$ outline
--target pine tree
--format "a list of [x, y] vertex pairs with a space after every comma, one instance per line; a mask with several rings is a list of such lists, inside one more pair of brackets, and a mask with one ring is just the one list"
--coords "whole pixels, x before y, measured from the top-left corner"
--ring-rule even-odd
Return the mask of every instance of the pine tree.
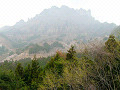
[[115, 49], [118, 45], [117, 41], [115, 40], [115, 36], [114, 35], [110, 35], [108, 39], [105, 43], [105, 46], [107, 50], [111, 53], [113, 53]]
[[31, 67], [29, 63], [28, 66], [25, 68], [24, 73], [24, 80], [27, 85], [30, 85], [32, 80], [31, 75]]
[[39, 67], [39, 63], [36, 57], [35, 55], [32, 61], [32, 65], [31, 70], [32, 78], [38, 78], [39, 71], [40, 65]]
[[70, 46], [72, 47], [68, 50], [68, 52], [66, 56], [66, 60], [74, 60], [75, 59], [75, 55], [76, 51], [75, 52], [74, 46]]
[[54, 56], [56, 57], [51, 58], [50, 62], [46, 65], [46, 69], [49, 70], [50, 70], [54, 73], [59, 74], [57, 75], [62, 75], [63, 69], [63, 64], [61, 62], [62, 59], [58, 53]]
[[19, 77], [23, 78], [24, 70], [23, 72], [23, 68], [21, 64], [22, 63], [18, 63], [17, 68], [16, 66], [15, 72], [16, 76], [21, 76]]

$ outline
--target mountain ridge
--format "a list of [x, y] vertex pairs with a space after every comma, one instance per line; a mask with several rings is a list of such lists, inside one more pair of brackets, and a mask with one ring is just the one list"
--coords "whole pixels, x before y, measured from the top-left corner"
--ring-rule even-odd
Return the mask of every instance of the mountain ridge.
[[11, 41], [12, 40], [15, 38], [16, 40], [20, 40], [25, 41], [32, 37], [37, 36], [44, 35], [48, 35], [48, 36], [52, 34], [55, 35], [62, 34], [75, 33], [73, 34], [84, 33], [82, 34], [86, 33], [90, 35], [88, 36], [99, 36], [103, 35], [103, 37], [106, 33], [108, 36], [111, 32], [116, 26], [115, 24], [110, 24], [106, 22], [105, 23], [101, 23], [97, 20], [93, 19], [95, 18], [91, 16], [91, 11], [89, 10], [87, 11], [83, 9], [76, 10], [72, 8], [70, 8], [66, 6], [62, 6], [59, 8], [55, 6], [54, 6], [48, 9], [43, 10], [40, 14], [36, 15], [34, 18], [30, 19], [26, 22], [23, 21], [25, 20], [21, 20], [14, 25], [14, 26], [7, 27], [2, 28], [3, 33], [2, 31], [1, 33], [8, 37]]
[[66, 48], [68, 47], [72, 44], [71, 43], [75, 41], [79, 43], [83, 42], [85, 43], [99, 37], [102, 38], [104, 38], [104, 36], [109, 35], [112, 31], [113, 29], [117, 27], [116, 25], [112, 23], [110, 24], [106, 22], [102, 23], [97, 20], [96, 21], [94, 17], [92, 17], [91, 12], [90, 10], [80, 9], [75, 10], [75, 9], [64, 6], [63, 6], [59, 8], [54, 6], [50, 8], [43, 10], [41, 13], [30, 19], [26, 22], [23, 20], [21, 20], [18, 22], [13, 26], [5, 27], [0, 29], [0, 35], [2, 35], [1, 37], [5, 38], [8, 42], [11, 42], [10, 45], [4, 45], [7, 43], [1, 42], [0, 44], [3, 43], [3, 45], [7, 46], [7, 48], [11, 48], [12, 50], [23, 49], [28, 46], [31, 43], [43, 44], [47, 42], [49, 45], [49, 42], [54, 42], [58, 41], [59, 43], [63, 43], [69, 46], [64, 47]]

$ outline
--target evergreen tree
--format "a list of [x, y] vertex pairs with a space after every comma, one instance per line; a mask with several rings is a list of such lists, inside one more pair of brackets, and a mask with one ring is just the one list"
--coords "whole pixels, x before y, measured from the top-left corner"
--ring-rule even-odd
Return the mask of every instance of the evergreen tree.
[[21, 76], [19, 77], [23, 78], [24, 71], [23, 70], [23, 66], [22, 68], [21, 63], [18, 63], [17, 68], [16, 66], [15, 72], [16, 76]]
[[58, 53], [54, 56], [56, 57], [51, 58], [51, 61], [46, 65], [46, 69], [49, 70], [50, 70], [54, 73], [57, 73], [58, 75], [62, 75], [63, 69], [63, 63], [61, 63], [62, 58], [61, 58], [59, 54]]
[[115, 49], [118, 45], [117, 40], [116, 42], [115, 37], [116, 36], [110, 35], [108, 39], [105, 43], [105, 46], [108, 51], [112, 53], [113, 53]]
[[76, 51], [75, 52], [74, 46], [70, 46], [72, 47], [68, 50], [68, 52], [66, 56], [66, 60], [74, 60], [75, 59], [75, 55]]
[[28, 86], [31, 85], [32, 78], [31, 77], [31, 67], [29, 63], [28, 66], [25, 68], [24, 73], [24, 80], [25, 82]]
[[38, 78], [39, 71], [40, 65], [39, 67], [39, 63], [36, 57], [35, 55], [32, 61], [32, 65], [31, 70], [32, 78]]

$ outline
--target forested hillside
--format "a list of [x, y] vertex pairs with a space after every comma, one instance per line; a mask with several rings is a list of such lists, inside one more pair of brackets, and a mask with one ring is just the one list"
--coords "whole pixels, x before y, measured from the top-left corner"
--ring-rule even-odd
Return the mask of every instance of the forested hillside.
[[69, 49], [66, 53], [64, 53], [60, 51], [57, 52], [56, 55], [46, 58], [36, 58], [36, 55], [32, 60], [29, 58], [17, 61], [9, 61], [11, 62], [6, 61], [0, 64], [0, 89], [3, 90], [87, 90], [91, 89], [92, 90], [120, 90], [120, 41], [116, 40], [115, 36], [111, 35], [110, 35], [104, 45], [95, 45], [94, 43], [94, 47], [90, 48], [86, 47], [84, 51], [80, 51], [76, 50], [76, 47], [72, 46]]

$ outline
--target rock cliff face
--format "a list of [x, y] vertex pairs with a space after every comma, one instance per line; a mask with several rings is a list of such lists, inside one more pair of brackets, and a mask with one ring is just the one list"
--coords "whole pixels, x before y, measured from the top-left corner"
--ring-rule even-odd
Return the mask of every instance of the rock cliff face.
[[30, 43], [35, 43], [42, 44], [46, 42], [53, 42], [57, 41], [66, 45], [69, 45], [72, 41], [76, 40], [78, 42], [83, 41], [81, 42], [86, 42], [89, 40], [91, 40], [97, 37], [102, 37], [106, 35], [109, 35], [111, 32], [116, 26], [115, 24], [110, 24], [106, 22], [107, 23], [102, 23], [94, 19], [95, 18], [91, 16], [91, 11], [89, 10], [87, 11], [83, 9], [76, 10], [72, 8], [65, 6], [60, 7], [60, 8], [54, 6], [52, 7], [44, 10], [39, 14], [35, 16], [36, 17], [30, 19], [26, 22], [23, 21], [25, 20], [21, 20], [18, 22], [13, 26], [7, 26], [3, 28], [0, 29], [0, 40], [1, 40], [0, 44], [2, 44], [7, 47], [6, 48], [10, 49], [9, 48], [14, 51], [14, 49], [23, 48], [27, 47]]
[[4, 29], [4, 28], [1, 29], [5, 32], [3, 34], [8, 37], [10, 38], [8, 39], [14, 40], [14, 38], [18, 40], [26, 40], [30, 38], [31, 37], [38, 35], [47, 35], [68, 34], [72, 34], [70, 33], [77, 35], [79, 33], [86, 34], [92, 36], [99, 36], [107, 34], [109, 34], [116, 25], [114, 24], [105, 23], [101, 23], [98, 21], [94, 19], [95, 18], [91, 16], [91, 11], [89, 10], [87, 11], [83, 9], [76, 10], [72, 8], [66, 7], [68, 6], [63, 6], [60, 8], [54, 6], [49, 9], [47, 9], [43, 10], [40, 14], [36, 15], [34, 18], [30, 19], [26, 22], [25, 23], [22, 19], [13, 26], [8, 28], [8, 27]]

